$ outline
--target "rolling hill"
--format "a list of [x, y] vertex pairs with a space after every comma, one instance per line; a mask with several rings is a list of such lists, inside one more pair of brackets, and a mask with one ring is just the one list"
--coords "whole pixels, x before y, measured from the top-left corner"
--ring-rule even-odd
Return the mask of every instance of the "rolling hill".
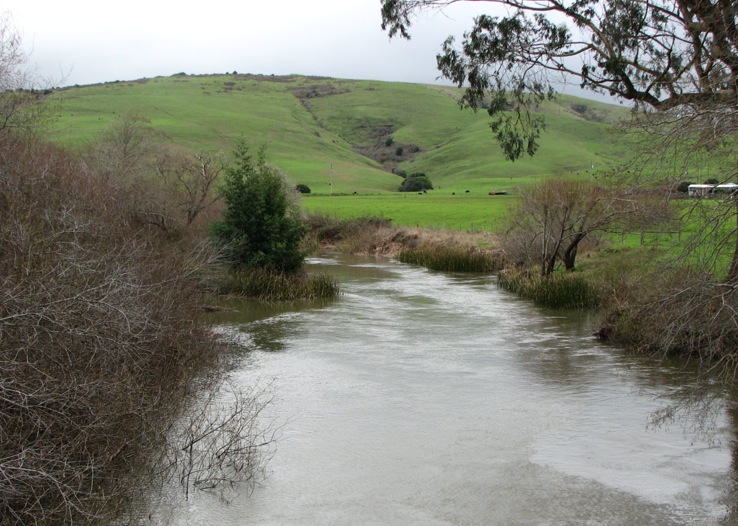
[[511, 163], [505, 160], [490, 132], [486, 113], [458, 110], [456, 88], [441, 86], [296, 76], [276, 76], [241, 74], [194, 76], [183, 73], [171, 76], [66, 88], [52, 94], [60, 113], [51, 126], [50, 138], [69, 147], [91, 141], [119, 115], [133, 113], [149, 118], [151, 125], [176, 143], [200, 151], [229, 150], [236, 139], [242, 137], [255, 148], [266, 143], [269, 161], [286, 171], [294, 182], [306, 184], [317, 194], [395, 192], [401, 180], [391, 169], [426, 173], [436, 186], [455, 191], [505, 189], [548, 175], [578, 173], [609, 166], [621, 158], [608, 131], [611, 123], [626, 114], [624, 108], [565, 95], [541, 108], [548, 121], [548, 130], [541, 140], [541, 148], [535, 157]]

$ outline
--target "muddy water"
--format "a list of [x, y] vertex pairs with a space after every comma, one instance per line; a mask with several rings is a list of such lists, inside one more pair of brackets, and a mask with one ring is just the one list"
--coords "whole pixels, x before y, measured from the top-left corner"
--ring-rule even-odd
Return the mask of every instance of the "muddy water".
[[284, 308], [239, 304], [239, 312], [218, 317], [221, 330], [242, 340], [244, 361], [234, 377], [247, 385], [270, 383], [275, 397], [268, 414], [283, 427], [265, 478], [252, 492], [225, 504], [215, 495], [203, 493], [159, 507], [174, 524], [330, 524], [655, 525], [732, 523], [731, 420], [719, 413], [711, 442], [675, 426], [649, 428], [649, 417], [668, 401], [668, 395], [690, 379], [688, 371], [677, 368], [657, 368], [591, 339], [591, 323], [580, 314], [565, 314], [543, 311], [496, 288], [493, 279], [436, 273], [386, 260], [329, 256], [312, 260], [311, 264], [340, 278], [344, 293], [337, 301]]

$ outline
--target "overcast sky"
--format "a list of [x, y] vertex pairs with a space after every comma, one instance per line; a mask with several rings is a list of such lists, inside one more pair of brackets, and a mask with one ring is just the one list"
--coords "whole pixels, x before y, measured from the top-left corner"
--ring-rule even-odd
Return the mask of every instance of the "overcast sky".
[[[445, 38], [452, 34], [460, 38], [472, 25], [473, 17], [481, 13], [495, 14], [489, 2], [460, 2], [445, 9], [422, 14], [412, 26], [412, 40], [392, 39], [381, 29], [380, 0], [210, 0], [193, 3], [169, 0], [3, 0], [0, 9], [9, 13], [29, 55], [29, 65], [46, 84], [59, 86], [172, 75], [176, 73], [199, 74], [232, 72], [270, 74], [295, 74], [420, 83], [441, 83], [435, 60]], [[566, 86], [563, 92], [579, 95], [584, 94], [575, 86]]]
[[133, 79], [178, 73], [218, 73], [236, 71], [246, 73], [319, 75], [344, 78], [434, 83], [438, 75], [434, 60], [445, 37], [452, 33], [459, 35], [471, 26], [472, 17], [487, 6], [471, 3], [453, 6], [442, 13], [429, 13], [418, 20], [410, 42], [389, 38], [381, 29], [380, 0], [211, 0], [195, 3], [166, 0], [127, 0], [123, 1], [79, 0], [3, 0], [0, 9], [10, 12], [13, 25], [21, 33], [30, 61], [41, 76], [66, 85]]

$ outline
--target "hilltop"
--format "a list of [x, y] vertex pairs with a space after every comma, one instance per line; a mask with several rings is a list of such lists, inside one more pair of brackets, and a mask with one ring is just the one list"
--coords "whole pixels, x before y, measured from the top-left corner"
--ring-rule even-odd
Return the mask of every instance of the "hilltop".
[[149, 119], [152, 127], [166, 135], [173, 142], [195, 150], [230, 150], [235, 140], [242, 136], [255, 147], [267, 143], [269, 161], [286, 171], [293, 181], [307, 185], [316, 193], [370, 193], [395, 191], [401, 181], [392, 169], [427, 173], [435, 185], [449, 190], [507, 188], [548, 175], [579, 173], [612, 165], [620, 157], [608, 130], [611, 124], [627, 114], [621, 107], [565, 95], [541, 108], [549, 126], [536, 157], [507, 163], [493, 139], [485, 112], [461, 111], [456, 103], [459, 90], [446, 86], [310, 77], [239, 74], [195, 76], [182, 73], [171, 76], [65, 88], [51, 95], [59, 105], [59, 117], [49, 130], [52, 140], [72, 147], [92, 140], [118, 116], [131, 112]]

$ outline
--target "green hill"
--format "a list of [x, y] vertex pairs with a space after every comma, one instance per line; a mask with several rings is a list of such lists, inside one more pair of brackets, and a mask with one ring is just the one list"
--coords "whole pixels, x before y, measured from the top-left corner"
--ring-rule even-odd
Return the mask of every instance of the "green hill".
[[541, 138], [541, 148], [534, 158], [508, 163], [492, 137], [486, 112], [460, 111], [455, 101], [459, 91], [451, 87], [296, 76], [230, 75], [191, 76], [180, 74], [168, 77], [67, 88], [53, 94], [61, 110], [50, 131], [52, 140], [72, 146], [92, 140], [120, 114], [133, 113], [149, 118], [152, 126], [176, 143], [197, 150], [230, 150], [236, 138], [243, 136], [254, 148], [267, 143], [269, 161], [286, 171], [295, 182], [306, 184], [316, 193], [368, 193], [396, 191], [401, 179], [391, 169], [426, 173], [436, 186], [449, 190], [502, 190], [546, 175], [576, 173], [606, 167], [620, 157], [608, 134], [609, 124], [626, 113], [621, 107], [565, 96], [544, 106], [549, 131]]

